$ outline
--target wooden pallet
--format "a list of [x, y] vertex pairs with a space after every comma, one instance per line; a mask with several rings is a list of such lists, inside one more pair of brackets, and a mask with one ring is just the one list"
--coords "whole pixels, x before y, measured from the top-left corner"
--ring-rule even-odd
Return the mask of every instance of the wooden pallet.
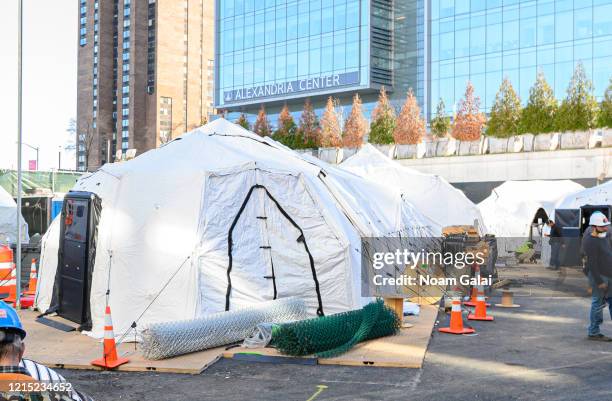
[[[150, 371], [193, 374], [199, 374], [222, 357], [239, 359], [247, 361], [316, 364], [418, 368], [422, 367], [423, 361], [437, 314], [437, 307], [423, 304], [419, 317], [408, 317], [403, 320], [410, 328], [403, 328], [399, 335], [381, 338], [358, 344], [348, 352], [336, 358], [318, 359], [313, 357], [293, 358], [282, 355], [272, 348], [253, 349], [220, 347], [159, 361], [151, 361], [144, 358], [133, 343], [123, 343], [117, 347], [119, 356], [130, 358], [130, 363], [120, 366], [117, 371]], [[78, 332], [64, 332], [36, 322], [37, 313], [25, 310], [19, 312], [25, 329], [28, 334], [26, 338], [26, 358], [36, 361], [52, 368], [101, 370], [91, 365], [90, 361], [100, 357], [102, 353], [102, 343]]]

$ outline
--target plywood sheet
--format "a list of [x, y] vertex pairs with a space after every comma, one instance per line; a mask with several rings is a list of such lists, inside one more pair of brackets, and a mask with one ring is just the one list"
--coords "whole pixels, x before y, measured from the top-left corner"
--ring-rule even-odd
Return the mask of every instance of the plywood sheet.
[[[334, 365], [392, 367], [415, 368], [421, 368], [437, 315], [438, 309], [435, 305], [422, 305], [419, 317], [410, 316], [405, 318], [404, 322], [412, 326], [408, 328], [403, 328], [398, 335], [381, 338], [360, 343], [348, 352], [335, 358], [318, 358], [316, 363]], [[231, 358], [238, 354], [242, 360], [247, 356], [249, 360], [257, 360], [257, 355], [261, 356], [262, 361], [277, 361], [282, 362], [282, 358], [288, 358], [272, 348], [256, 348], [252, 349], [238, 348], [233, 348], [222, 352], [224, 357]], [[304, 359], [313, 359], [313, 357], [307, 357]]]
[[[437, 315], [437, 307], [432, 305], [421, 305], [421, 314], [417, 317], [410, 316], [404, 319], [405, 326], [398, 335], [376, 339], [358, 344], [348, 352], [338, 357], [326, 359], [312, 357], [298, 358], [287, 357], [272, 348], [247, 349], [239, 347], [228, 349], [221, 347], [159, 361], [146, 360], [131, 342], [120, 344], [117, 349], [120, 357], [130, 358], [130, 363], [121, 366], [116, 370], [125, 371], [151, 371], [194, 374], [198, 374], [222, 357], [240, 359], [250, 361], [315, 364], [417, 368], [421, 368]], [[30, 311], [20, 311], [21, 318], [28, 335], [26, 339], [26, 357], [53, 368], [83, 369], [100, 370], [90, 364], [91, 360], [98, 358], [102, 355], [102, 343], [78, 332], [63, 332], [36, 322], [37, 313]]]
[[[52, 368], [85, 369], [99, 370], [89, 362], [102, 356], [102, 343], [78, 332], [63, 332], [34, 321], [38, 313], [25, 310], [19, 312], [25, 329], [27, 332], [25, 357], [33, 360]], [[138, 350], [134, 348], [134, 343], [122, 343], [117, 348], [120, 357], [126, 357], [130, 359], [129, 363], [121, 366], [116, 370], [125, 371], [150, 371], [198, 374], [219, 359], [221, 354], [221, 349], [213, 349], [159, 361], [146, 360]]]

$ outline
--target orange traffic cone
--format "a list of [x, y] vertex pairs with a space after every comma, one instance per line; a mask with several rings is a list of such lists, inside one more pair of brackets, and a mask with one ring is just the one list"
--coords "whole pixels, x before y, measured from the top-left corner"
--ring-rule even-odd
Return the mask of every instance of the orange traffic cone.
[[32, 259], [31, 266], [30, 281], [29, 279], [28, 291], [25, 292], [26, 295], [36, 295], [37, 283], [37, 272], [36, 259]]
[[10, 274], [9, 284], [8, 286], [9, 296], [3, 300], [4, 302], [9, 303], [15, 304], [16, 302], [17, 291], [16, 286], [16, 270], [14, 265], [13, 264], [13, 268]]
[[[463, 303], [466, 306], [476, 306], [476, 302], [478, 302], [478, 285], [474, 285], [473, 287], [472, 285], [472, 292], [470, 298], [470, 300]], [[474, 278], [477, 279], [477, 282], [480, 282], [480, 265], [475, 264], [474, 267]], [[491, 304], [487, 304], [487, 306], [491, 306]]]
[[468, 314], [468, 320], [494, 321], [494, 317], [487, 314], [486, 310], [487, 306], [485, 301], [484, 290], [480, 284], [478, 287], [478, 293], [477, 302], [475, 308], [474, 314]]
[[[469, 301], [464, 302], [464, 305], [468, 306], [475, 307], [477, 303], [478, 290], [478, 286], [476, 285], [472, 286], [471, 293], [471, 297]], [[475, 264], [473, 268], [474, 270], [474, 276], [480, 283], [480, 266], [476, 264]], [[491, 306], [487, 302], [486, 306]]]
[[463, 324], [463, 320], [461, 306], [461, 302], [460, 298], [453, 298], [452, 303], [451, 315], [450, 322], [450, 327], [439, 328], [438, 331], [440, 332], [454, 334], [466, 334], [475, 333], [475, 330], [471, 328], [464, 328]]
[[464, 305], [469, 306], [475, 306], [477, 301], [477, 290], [476, 286], [473, 286], [471, 290], [471, 293], [470, 300], [465, 302], [464, 301]]
[[14, 266], [13, 259], [13, 252], [11, 248], [5, 245], [0, 245], [0, 294], [8, 294], [10, 291], [10, 277]]
[[118, 358], [113, 329], [110, 306], [106, 306], [105, 317], [105, 321], [103, 347], [103, 357], [90, 362], [93, 366], [98, 366], [109, 369], [113, 369], [130, 361], [126, 358]]

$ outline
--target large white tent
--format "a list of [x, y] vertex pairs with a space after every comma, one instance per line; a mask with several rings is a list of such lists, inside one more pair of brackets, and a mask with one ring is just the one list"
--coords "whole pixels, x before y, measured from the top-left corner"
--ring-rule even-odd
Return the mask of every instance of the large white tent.
[[[0, 243], [15, 243], [17, 238], [17, 218], [19, 211], [16, 202], [8, 192], [4, 188], [0, 186]], [[28, 231], [28, 225], [20, 214], [19, 218], [21, 223], [22, 233], [21, 242], [26, 244], [29, 240]]]
[[[483, 220], [479, 210], [474, 203], [469, 200], [462, 191], [454, 187], [442, 177], [436, 175], [422, 173], [416, 170], [403, 166], [387, 157], [371, 145], [367, 143], [355, 154], [340, 164], [340, 168], [354, 173], [360, 176], [385, 186], [390, 190], [399, 190], [404, 198], [414, 205], [421, 212], [436, 223], [438, 228], [454, 225], [473, 225], [477, 220], [480, 231], [484, 234], [486, 230]], [[441, 235], [440, 230], [436, 234]]]
[[612, 181], [607, 182], [594, 187], [583, 189], [568, 195], [559, 201], [555, 208], [559, 209], [575, 209], [585, 205], [612, 205]]
[[552, 216], [557, 202], [569, 194], [585, 188], [581, 185], [569, 180], [548, 181], [544, 180], [535, 180], [531, 181], [508, 181], [495, 188], [490, 195], [478, 205], [488, 229], [498, 237], [518, 237], [525, 238], [529, 236], [531, 225], [538, 211], [542, 209], [548, 217]]
[[[430, 236], [434, 234], [426, 218], [394, 192], [350, 174], [328, 173], [323, 165], [305, 160], [268, 138], [263, 139], [223, 119], [218, 119], [173, 141], [159, 149], [149, 151], [128, 162], [106, 165], [96, 172], [79, 180], [73, 190], [93, 192], [101, 198], [102, 208], [98, 227], [94, 269], [91, 286], [90, 305], [94, 337], [102, 336], [107, 289], [116, 333], [122, 333], [143, 312], [138, 328], [149, 323], [190, 318], [280, 297], [294, 295], [305, 299], [312, 313], [321, 307], [326, 315], [362, 306], [364, 300], [360, 293], [361, 237], [397, 233], [415, 236]], [[43, 312], [51, 307], [56, 273], [60, 224], [56, 220], [44, 238], [36, 306]]]
[[491, 195], [477, 205], [484, 219], [485, 224], [490, 232], [498, 237], [498, 248], [502, 256], [511, 253], [530, 237], [532, 224], [538, 215], [544, 224], [546, 219], [552, 216], [557, 202], [565, 196], [584, 188], [582, 185], [569, 180], [548, 181], [544, 180], [535, 180], [531, 181], [508, 181], [493, 189]]

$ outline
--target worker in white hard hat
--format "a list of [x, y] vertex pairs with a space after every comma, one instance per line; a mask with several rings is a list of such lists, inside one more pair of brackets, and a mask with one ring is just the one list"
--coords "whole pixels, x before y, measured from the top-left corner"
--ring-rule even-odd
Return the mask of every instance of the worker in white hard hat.
[[588, 339], [596, 341], [612, 341], [612, 338], [603, 335], [600, 331], [600, 326], [603, 322], [603, 311], [608, 303], [611, 320], [612, 318], [612, 289], [609, 287], [612, 282], [612, 246], [608, 236], [608, 231], [610, 223], [604, 214], [600, 212], [595, 212], [590, 216], [589, 223], [590, 228], [586, 230], [582, 240], [582, 251], [586, 258], [585, 269], [589, 279], [592, 289], [592, 301], [590, 315], [590, 324], [588, 328]]

